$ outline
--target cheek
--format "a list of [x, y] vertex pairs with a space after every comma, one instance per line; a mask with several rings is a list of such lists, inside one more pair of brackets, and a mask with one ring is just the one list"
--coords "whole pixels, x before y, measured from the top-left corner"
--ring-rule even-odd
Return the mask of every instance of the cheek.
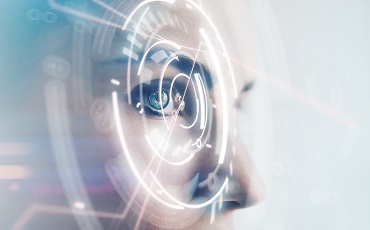
[[[190, 145], [190, 140], [194, 140], [193, 133], [185, 130], [178, 125], [171, 127], [172, 117], [166, 118], [167, 124], [161, 119], [144, 118], [130, 106], [124, 106], [121, 112], [122, 130], [124, 134], [125, 140], [128, 150], [127, 154], [131, 157], [134, 164], [142, 176], [145, 172], [149, 172], [147, 177], [150, 182], [150, 172], [152, 172], [161, 183], [167, 186], [176, 185], [184, 185], [194, 178], [198, 168], [195, 158], [183, 165], [173, 165], [159, 159], [158, 155], [170, 162], [178, 162], [187, 157], [183, 151], [183, 146]], [[183, 118], [179, 117], [176, 123], [181, 123]]]

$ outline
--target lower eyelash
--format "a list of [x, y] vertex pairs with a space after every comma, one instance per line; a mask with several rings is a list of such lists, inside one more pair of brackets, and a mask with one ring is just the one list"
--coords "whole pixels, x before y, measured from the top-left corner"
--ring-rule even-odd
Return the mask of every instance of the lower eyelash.
[[[143, 108], [146, 115], [154, 119], [156, 118], [160, 119], [162, 117], [172, 117], [173, 115], [171, 110], [171, 113], [165, 113], [160, 110], [151, 107], [149, 102], [148, 95], [153, 89], [158, 89], [158, 80], [153, 82], [153, 81], [149, 84], [140, 84], [138, 85], [130, 92], [132, 96], [132, 106], [137, 108], [137, 104], [139, 103], [143, 106], [140, 107]], [[173, 95], [175, 95], [179, 93], [179, 91], [176, 87], [172, 87], [172, 91], [170, 96], [170, 94], [171, 80], [167, 79], [165, 79], [162, 84], [162, 91], [166, 91], [169, 98], [169, 100], [174, 100]], [[140, 89], [142, 86], [142, 94], [140, 94]]]
[[146, 114], [149, 113], [156, 114], [154, 115], [160, 117], [164, 116], [167, 117], [171, 117], [172, 115], [173, 114], [163, 113], [162, 112], [151, 109], [150, 107], [144, 106], [144, 110]]

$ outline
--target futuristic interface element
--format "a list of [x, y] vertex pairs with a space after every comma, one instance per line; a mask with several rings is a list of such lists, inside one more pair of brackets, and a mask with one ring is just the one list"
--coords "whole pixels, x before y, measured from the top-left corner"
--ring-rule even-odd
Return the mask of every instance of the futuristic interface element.
[[[165, 164], [180, 165], [187, 164], [197, 154], [202, 150], [210, 139], [213, 109], [209, 104], [216, 103], [210, 96], [206, 89], [210, 88], [202, 79], [206, 71], [197, 66], [198, 51], [195, 57], [190, 56], [187, 52], [181, 50], [181, 46], [172, 41], [166, 40], [159, 40], [147, 35], [153, 31], [160, 31], [161, 27], [174, 25], [176, 29], [187, 31], [186, 23], [164, 11], [149, 11], [150, 6], [145, 4], [136, 10], [128, 18], [138, 18], [137, 22], [126, 21], [123, 31], [131, 24], [133, 32], [127, 36], [129, 48], [123, 46], [123, 52], [128, 58], [127, 81], [127, 92], [131, 89], [132, 78], [139, 78], [142, 83], [139, 88], [133, 91], [135, 98], [128, 94], [128, 104], [134, 103], [134, 106], [142, 116], [143, 126], [146, 140], [157, 158], [161, 159]], [[128, 160], [132, 163], [130, 149], [125, 140], [124, 127], [119, 109], [117, 92], [113, 91], [112, 98], [115, 118], [119, 135], [123, 150]], [[174, 198], [167, 192], [163, 191], [176, 205], [165, 202], [148, 188], [133, 163], [132, 170], [151, 195], [163, 203], [174, 208], [193, 208], [205, 206], [215, 199], [217, 195], [206, 202], [198, 204], [187, 204]], [[156, 139], [158, 130], [151, 130], [148, 124], [148, 117], [156, 116], [162, 119], [165, 129], [164, 135], [158, 143]], [[221, 130], [222, 136], [220, 142], [219, 164], [222, 164], [226, 150], [227, 124], [227, 114], [222, 115], [226, 118]], [[176, 138], [177, 146], [169, 151], [168, 147], [171, 136], [175, 128], [177, 132], [186, 133], [192, 138], [184, 139]], [[150, 15], [154, 18], [160, 18], [162, 23], [152, 25], [148, 22]], [[205, 44], [210, 40], [203, 28], [199, 28], [199, 32], [203, 37]], [[168, 69], [174, 66], [176, 74], [172, 79], [165, 79], [166, 75], [175, 75]], [[155, 179], [155, 173], [150, 172], [156, 185], [163, 190], [163, 186]], [[157, 69], [161, 69], [159, 79], [153, 80], [153, 72], [158, 72]], [[132, 71], [131, 66], [137, 64], [138, 71]], [[163, 14], [168, 15], [169, 18], [159, 17]], [[189, 66], [181, 65], [189, 60]], [[144, 51], [142, 43], [148, 48]], [[224, 81], [220, 75], [218, 81]], [[220, 87], [220, 93], [225, 92]], [[227, 177], [223, 183], [227, 183]], [[140, 28], [145, 28], [145, 32]]]
[[[215, 25], [203, 9], [193, 1], [157, 0], [144, 1], [134, 6], [126, 6], [123, 2], [114, 7], [99, 0], [91, 1], [106, 11], [104, 17], [100, 18], [54, 0], [49, 0], [51, 7], [75, 17], [79, 17], [99, 24], [94, 34], [93, 50], [98, 56], [97, 66], [113, 66], [120, 70], [112, 73], [105, 73], [108, 79], [100, 80], [92, 79], [92, 94], [90, 109], [90, 116], [95, 123], [96, 130], [102, 134], [113, 133], [119, 144], [119, 154], [106, 162], [105, 169], [112, 183], [125, 204], [124, 215], [95, 213], [97, 217], [125, 218], [128, 209], [135, 211], [141, 218], [155, 214], [160, 209], [178, 210], [187, 220], [182, 224], [189, 225], [198, 220], [192, 215], [210, 210], [210, 223], [214, 222], [217, 210], [222, 208], [223, 196], [228, 193], [229, 179], [233, 172], [232, 163], [228, 154], [233, 154], [228, 143], [230, 106], [228, 98], [237, 96], [232, 67], [225, 46]], [[84, 184], [82, 176], [71, 176], [81, 171], [76, 155], [79, 149], [73, 149], [71, 130], [75, 129], [68, 118], [68, 99], [67, 86], [59, 79], [50, 83], [46, 90], [47, 105], [61, 105], [56, 109], [48, 109], [50, 131], [54, 139], [69, 136], [64, 142], [53, 143], [56, 160], [59, 168], [67, 166], [72, 169], [68, 174], [60, 173], [69, 202], [87, 210], [93, 210], [93, 206], [87, 193], [79, 190]], [[92, 215], [85, 216], [81, 213], [81, 218], [77, 217], [80, 227], [97, 226], [99, 221]], [[141, 201], [138, 194], [144, 190], [146, 195]], [[147, 201], [149, 197], [159, 204], [151, 204]], [[163, 227], [162, 223], [148, 221]], [[184, 178], [183, 173], [191, 171]], [[131, 177], [135, 177], [137, 182], [133, 182]], [[225, 87], [232, 84], [232, 89]]]
[[[140, 182], [142, 187], [155, 199], [164, 205], [176, 209], [192, 209], [201, 208], [211, 204], [217, 199], [222, 199], [222, 194], [227, 192], [228, 176], [217, 177], [218, 166], [223, 165], [227, 149], [228, 125], [228, 114], [226, 100], [226, 89], [223, 88], [224, 74], [220, 67], [220, 63], [225, 61], [223, 56], [221, 61], [216, 50], [220, 50], [226, 55], [223, 44], [215, 27], [200, 7], [191, 1], [184, 2], [166, 1], [148, 1], [140, 4], [127, 18], [122, 28], [123, 33], [127, 40], [122, 48], [122, 52], [127, 58], [127, 70], [126, 75], [119, 79], [111, 79], [111, 83], [117, 87], [111, 92], [115, 122], [123, 153], [130, 165], [132, 171]], [[193, 164], [196, 155], [204, 154], [204, 152], [211, 152], [218, 158], [218, 165], [201, 181], [197, 182], [197, 188], [207, 187], [214, 194], [206, 199], [186, 201], [177, 198], [167, 191], [157, 176], [159, 167], [182, 167], [187, 164]], [[136, 128], [140, 128], [150, 149], [151, 160], [146, 167], [150, 168], [157, 161], [157, 168], [148, 172], [138, 167], [135, 158], [135, 154], [128, 140], [131, 134], [126, 132], [125, 121], [130, 120], [131, 115], [120, 111], [120, 104], [122, 100], [133, 108], [141, 117], [141, 121]], [[168, 8], [181, 7], [182, 14], [200, 16], [208, 24], [194, 27], [188, 19], [192, 17], [181, 18]], [[122, 81], [126, 81], [126, 95], [121, 95], [120, 90]], [[176, 34], [180, 41], [166, 39], [169, 33]], [[210, 65], [216, 67], [216, 72], [212, 72], [204, 65]], [[181, 38], [189, 36], [193, 38], [190, 44], [186, 44], [186, 39]], [[198, 181], [199, 172], [192, 177], [191, 181]], [[228, 68], [228, 76], [232, 76], [232, 70]], [[161, 125], [152, 126], [154, 120]], [[202, 61], [212, 62], [202, 65]], [[222, 119], [218, 124], [215, 118]], [[125, 184], [124, 179], [118, 183]], [[218, 38], [211, 42], [211, 38]]]

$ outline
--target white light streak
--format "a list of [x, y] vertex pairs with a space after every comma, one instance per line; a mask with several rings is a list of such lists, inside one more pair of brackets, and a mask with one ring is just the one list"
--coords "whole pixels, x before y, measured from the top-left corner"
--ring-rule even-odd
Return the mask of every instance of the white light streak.
[[205, 97], [202, 86], [201, 82], [201, 78], [199, 74], [200, 73], [196, 73], [194, 74], [198, 90], [199, 94], [200, 102], [200, 129], [202, 129], [202, 131], [205, 127], [205, 118], [206, 114]]
[[218, 210], [221, 210], [223, 203], [223, 194], [221, 193], [219, 197], [219, 203]]
[[211, 198], [207, 201], [199, 204], [188, 204], [178, 200], [170, 194], [169, 194], [167, 190], [165, 190], [163, 186], [160, 184], [158, 180], [155, 176], [151, 170], [150, 173], [154, 182], [158, 185], [163, 192], [169, 199], [182, 206], [187, 208], [194, 209], [201, 208], [206, 206], [210, 204], [218, 198], [223, 191], [227, 185], [229, 180], [228, 177], [226, 177], [224, 182], [218, 192]]
[[183, 28], [185, 31], [187, 35], [189, 33], [186, 25], [184, 21], [182, 21], [183, 27]]
[[82, 210], [86, 208], [86, 206], [84, 202], [78, 201], [74, 203], [73, 206], [75, 209], [79, 209]]
[[[218, 62], [214, 48], [208, 36], [203, 28], [202, 28], [198, 30], [201, 34], [206, 43], [206, 44], [210, 50], [210, 53], [214, 62], [218, 79], [221, 86], [224, 86], [224, 80], [222, 76], [222, 73], [220, 69], [220, 65]], [[228, 112], [225, 110], [222, 117], [223, 121], [222, 123], [223, 125], [222, 139], [220, 155], [219, 162], [217, 163], [221, 164], [225, 161], [224, 160], [227, 148], [228, 130]], [[226, 108], [227, 107], [226, 94], [224, 87], [220, 87], [221, 95], [221, 99], [222, 103], [225, 107]]]
[[142, 22], [144, 25], [145, 26], [147, 26], [145, 27], [151, 31], [153, 30], [153, 28], [145, 17], [144, 19], [143, 17]]
[[133, 59], [137, 61], [139, 57], [138, 54], [134, 53], [133, 51], [128, 49], [125, 47], [124, 46], [122, 53]]
[[178, 18], [175, 14], [175, 20], [178, 27], [179, 28], [181, 28], [181, 26]]
[[169, 164], [179, 166], [179, 165], [183, 165], [189, 162], [195, 155], [196, 154], [192, 153], [185, 159], [179, 162], [171, 162], [166, 159], [160, 154], [158, 152], [150, 140], [149, 136], [147, 135], [145, 135], [145, 137], [147, 141], [149, 144], [149, 145], [155, 154], [162, 160]]
[[127, 36], [128, 41], [129, 41], [133, 44], [140, 49], [141, 49], [143, 45], [142, 44], [142, 43], [135, 38], [130, 34]]
[[159, 24], [158, 20], [157, 19], [153, 14], [152, 12], [148, 12], [148, 15], [151, 19], [156, 25]]
[[115, 79], [111, 79], [111, 83], [118, 86], [120, 85], [120, 82], [119, 81]]
[[[215, 33], [218, 40], [222, 48], [224, 56], [225, 57], [230, 71], [231, 79], [233, 84], [234, 92], [234, 97], [236, 98], [238, 97], [238, 93], [236, 85], [235, 78], [233, 70], [230, 59], [227, 52], [226, 48], [220, 35], [216, 28], [216, 27], [210, 18], [199, 5], [195, 4], [193, 1], [189, 0], [186, 0], [190, 3], [202, 13], [202, 14], [206, 19], [212, 28]], [[204, 32], [204, 29], [200, 29], [203, 30]], [[219, 68], [219, 65], [218, 66]]]
[[142, 58], [139, 66], [138, 73], [137, 75], [139, 76], [140, 75], [145, 61], [147, 56], [151, 49], [154, 49], [152, 48], [161, 44], [166, 44], [174, 47], [178, 50], [182, 49], [181, 48], [181, 46], [180, 46], [174, 42], [167, 40], [161, 40], [155, 43], [150, 47], [148, 48], [150, 49], [147, 49]]
[[168, 56], [164, 50], [160, 50], [156, 52], [150, 57], [154, 62], [156, 62], [158, 65], [161, 60], [162, 62], [162, 60], [167, 58]]
[[181, 127], [185, 129], [189, 129], [193, 127], [197, 121], [198, 120], [199, 112], [199, 101], [200, 100], [196, 99], [196, 105], [197, 109], [196, 116], [193, 123], [189, 126], [185, 126], [182, 124], [180, 124]]
[[215, 203], [216, 202], [212, 203], [211, 211], [210, 224], [212, 224], [214, 222], [215, 218], [215, 210], [216, 212], [215, 207]]
[[142, 29], [138, 24], [135, 29], [135, 32], [146, 40], [148, 37], [148, 36]]
[[127, 18], [127, 16], [123, 14], [118, 10], [114, 8], [100, 0], [92, 0], [92, 1], [101, 6], [104, 8], [109, 10], [117, 15], [118, 15], [125, 19]]
[[134, 164], [133, 159], [131, 158], [129, 149], [125, 140], [123, 132], [123, 128], [119, 112], [119, 109], [117, 96], [117, 92], [113, 91], [112, 94], [113, 107], [115, 122], [116, 120], [117, 131], [118, 135], [122, 148], [124, 154], [130, 167], [131, 167], [132, 171], [135, 176], [139, 181], [145, 190], [155, 199], [161, 203], [169, 207], [176, 209], [183, 209], [185, 208], [179, 205], [174, 205], [166, 202], [159, 198], [148, 186], [144, 181]]
[[[134, 14], [142, 7], [147, 4], [151, 2], [158, 2], [158, 0], [148, 0], [146, 1], [145, 1], [139, 4], [132, 12], [128, 17], [125, 23], [122, 28], [122, 30], [126, 30], [129, 22], [131, 21]], [[161, 0], [162, 2], [166, 2], [171, 4], [175, 2], [175, 0]]]
[[0, 165], [0, 180], [10, 180], [21, 179], [25, 179], [29, 178], [32, 174], [32, 172], [31, 168], [27, 166], [17, 165]]
[[166, 20], [162, 13], [161, 12], [157, 12], [158, 15], [160, 19], [164, 25], [168, 25], [169, 24]]

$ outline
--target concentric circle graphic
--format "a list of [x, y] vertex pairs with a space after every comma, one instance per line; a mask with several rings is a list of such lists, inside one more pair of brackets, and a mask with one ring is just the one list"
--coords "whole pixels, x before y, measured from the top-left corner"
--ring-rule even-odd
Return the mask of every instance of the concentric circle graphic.
[[[224, 162], [227, 153], [228, 125], [228, 106], [226, 96], [227, 89], [224, 88], [224, 80], [234, 81], [233, 74], [224, 45], [213, 23], [201, 8], [192, 1], [181, 2], [169, 1], [145, 1], [132, 11], [121, 29], [126, 39], [121, 48], [125, 60], [126, 72], [121, 79], [112, 79], [112, 84], [116, 86], [111, 95], [117, 131], [123, 153], [134, 175], [152, 198], [171, 208], [178, 209], [188, 208], [193, 209], [205, 207], [221, 197], [222, 193], [227, 192], [228, 180], [228, 175], [219, 176], [217, 172], [219, 168]], [[167, 183], [160, 174], [163, 168], [174, 167], [182, 168], [199, 160], [202, 155], [217, 159], [214, 169], [206, 175], [196, 173], [190, 177], [188, 181], [195, 181], [198, 189], [206, 188], [213, 195], [198, 199], [182, 200], [166, 189]], [[145, 145], [150, 147], [143, 153], [137, 153], [132, 146], [133, 138], [133, 133], [127, 132], [135, 123], [135, 129], [140, 129], [139, 135], [145, 137]], [[126, 123], [133, 117], [125, 111], [131, 108], [139, 115], [136, 122]], [[197, 17], [201, 23], [197, 24], [191, 22]], [[181, 10], [181, 17], [173, 13]]]

